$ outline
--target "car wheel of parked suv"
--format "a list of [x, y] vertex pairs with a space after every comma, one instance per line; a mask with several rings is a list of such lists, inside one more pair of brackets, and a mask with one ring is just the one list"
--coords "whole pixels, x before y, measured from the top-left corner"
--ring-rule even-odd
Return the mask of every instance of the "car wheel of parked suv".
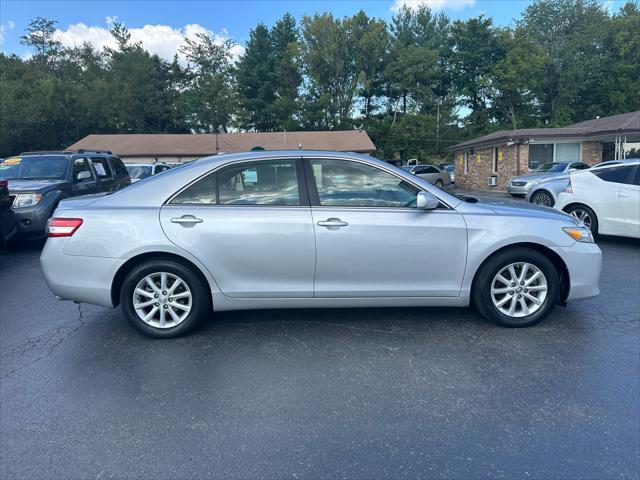
[[208, 291], [203, 282], [192, 270], [181, 263], [167, 259], [154, 259], [138, 265], [126, 276], [121, 289], [121, 303], [122, 309], [130, 323], [141, 333], [154, 338], [172, 338], [181, 336], [192, 330], [201, 323], [209, 310], [210, 300]]
[[551, 194], [546, 191], [542, 190], [533, 194], [529, 202], [537, 205], [550, 207], [554, 207], [555, 202]]
[[597, 237], [598, 231], [598, 221], [594, 211], [590, 208], [585, 205], [577, 204], [579, 205], [572, 205], [565, 209], [565, 212], [573, 216], [582, 222], [584, 225], [590, 229], [594, 238]]
[[488, 259], [479, 271], [474, 281], [472, 292], [473, 303], [482, 315], [504, 327], [526, 327], [536, 324], [546, 317], [556, 305], [559, 294], [559, 275], [553, 263], [540, 252], [525, 248], [514, 248], [499, 253]]

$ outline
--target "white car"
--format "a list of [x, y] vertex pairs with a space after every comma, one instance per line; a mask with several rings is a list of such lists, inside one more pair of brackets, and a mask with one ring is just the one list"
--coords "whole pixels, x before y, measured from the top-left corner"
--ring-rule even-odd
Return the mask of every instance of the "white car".
[[594, 235], [601, 234], [640, 238], [640, 160], [634, 160], [618, 165], [602, 166], [598, 168], [572, 173], [569, 178], [569, 183], [564, 192], [560, 193], [554, 208], [570, 214], [582, 221], [585, 226], [589, 227]]
[[167, 164], [159, 163], [140, 164], [138, 163], [134, 164], [128, 163], [125, 165], [131, 179], [131, 183], [134, 183], [138, 181], [163, 172], [168, 170], [173, 167]]

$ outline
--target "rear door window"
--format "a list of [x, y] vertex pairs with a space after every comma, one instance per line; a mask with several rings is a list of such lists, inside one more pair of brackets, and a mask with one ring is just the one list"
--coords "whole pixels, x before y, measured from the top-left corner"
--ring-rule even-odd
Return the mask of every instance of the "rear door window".
[[632, 174], [634, 166], [623, 165], [614, 167], [590, 170], [592, 174], [597, 176], [604, 181], [614, 183], [632, 183], [631, 175]]
[[102, 157], [92, 157], [91, 162], [96, 173], [100, 179], [108, 179], [113, 178], [113, 174], [110, 167], [109, 163], [106, 158]]

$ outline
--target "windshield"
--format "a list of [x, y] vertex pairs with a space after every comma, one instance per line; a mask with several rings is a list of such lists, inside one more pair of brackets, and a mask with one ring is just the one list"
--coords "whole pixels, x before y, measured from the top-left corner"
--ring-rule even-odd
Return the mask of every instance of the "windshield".
[[131, 165], [126, 167], [129, 173], [130, 178], [135, 179], [141, 179], [146, 178], [151, 176], [152, 172], [152, 167], [150, 166], [135, 165]]
[[545, 163], [539, 167], [536, 171], [537, 172], [563, 172], [568, 164], [566, 163], [548, 162], [550, 163]]
[[23, 157], [15, 157], [9, 158], [0, 163], [0, 178], [11, 179], [64, 179], [66, 172], [68, 163], [65, 156], [59, 156], [41, 155], [43, 156]]

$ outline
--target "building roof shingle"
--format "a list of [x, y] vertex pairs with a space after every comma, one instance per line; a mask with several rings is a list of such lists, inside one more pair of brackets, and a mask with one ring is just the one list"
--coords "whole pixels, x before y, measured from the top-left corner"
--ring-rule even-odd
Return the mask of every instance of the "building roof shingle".
[[329, 150], [368, 153], [375, 151], [375, 146], [365, 131], [359, 130], [348, 130], [346, 131], [307, 131], [285, 132], [257, 132], [210, 134], [90, 134], [67, 148], [71, 150], [83, 149], [90, 150], [109, 150], [120, 156], [202, 156], [220, 153], [230, 153], [248, 151], [260, 146], [266, 150], [293, 150], [297, 149], [314, 150]]
[[640, 110], [623, 114], [580, 122], [566, 127], [556, 128], [540, 128], [509, 130], [503, 130], [462, 142], [447, 148], [448, 151], [457, 151], [469, 148], [511, 141], [526, 140], [530, 138], [541, 138], [584, 137], [620, 133], [640, 133]]

